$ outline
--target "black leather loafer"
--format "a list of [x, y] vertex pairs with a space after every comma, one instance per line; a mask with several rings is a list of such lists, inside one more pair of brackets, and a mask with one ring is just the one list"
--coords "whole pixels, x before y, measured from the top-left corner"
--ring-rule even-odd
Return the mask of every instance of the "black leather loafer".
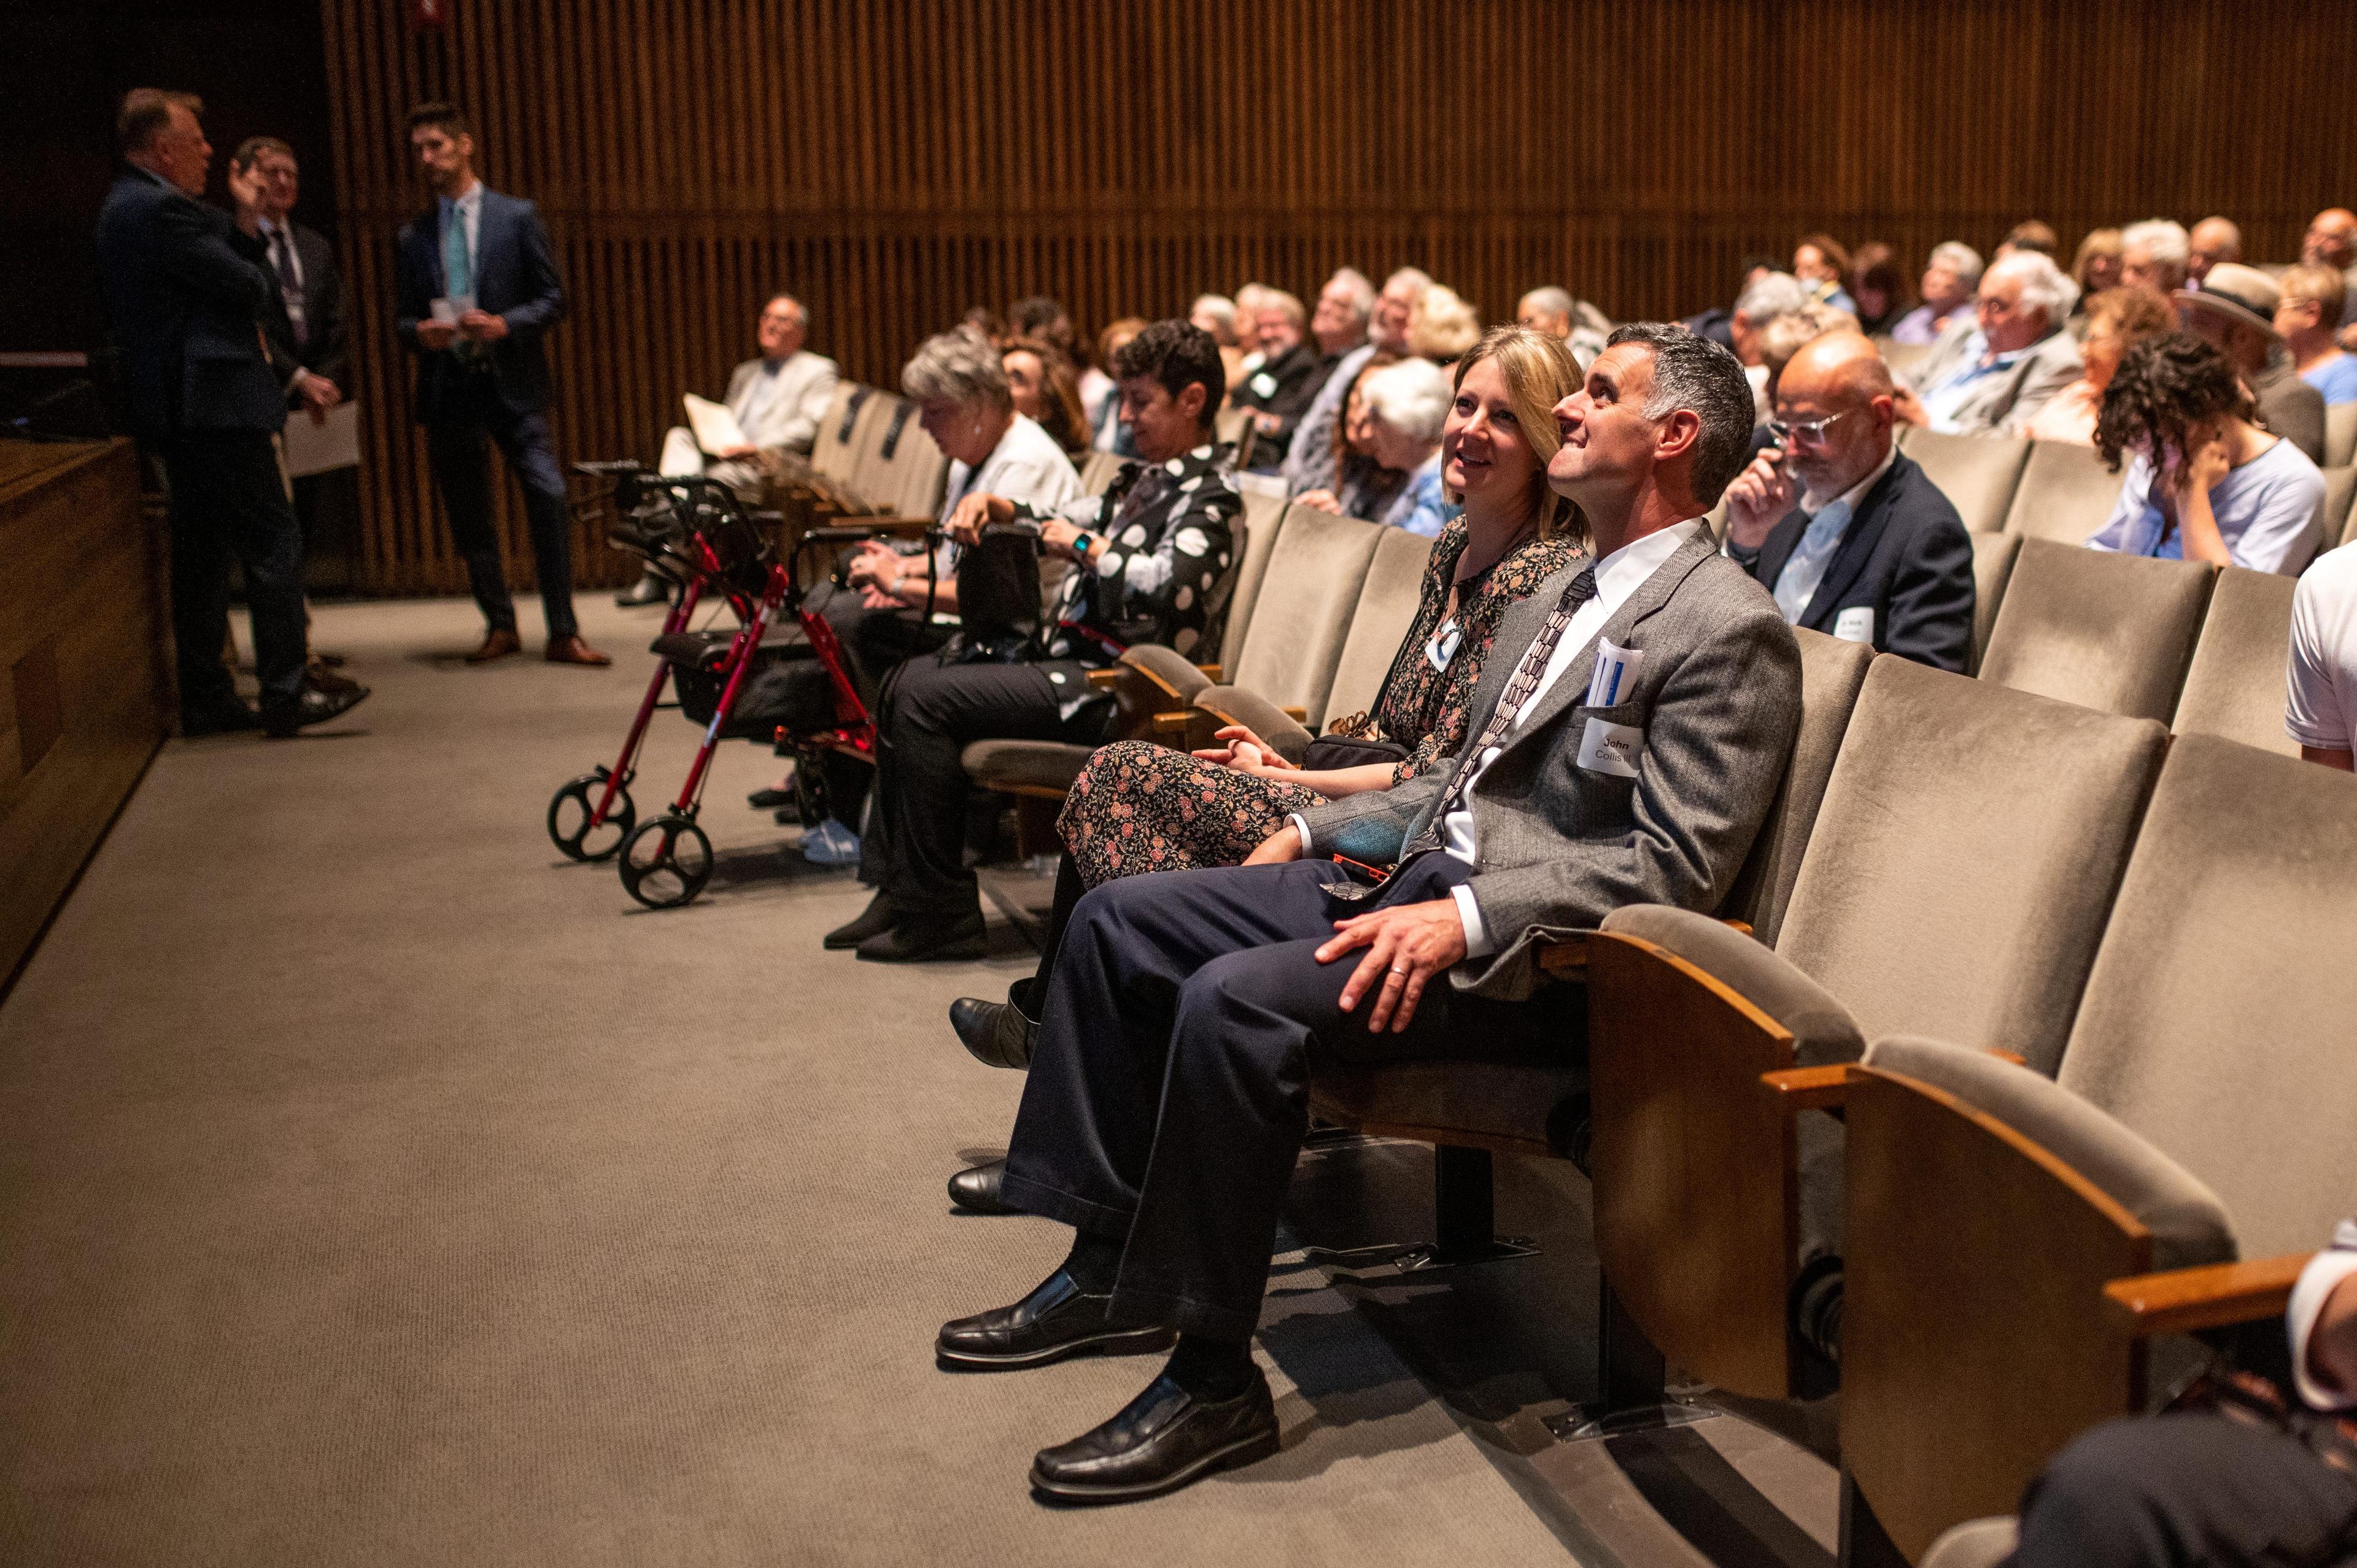
[[1168, 1349], [1175, 1340], [1174, 1331], [1160, 1327], [1116, 1329], [1105, 1322], [1111, 1296], [1085, 1294], [1060, 1267], [1018, 1303], [945, 1324], [937, 1337], [936, 1362], [945, 1369], [1009, 1369], [1037, 1366], [1083, 1354], [1132, 1354]]
[[987, 949], [984, 916], [977, 910], [955, 916], [926, 916], [905, 919], [857, 943], [856, 957], [865, 962], [911, 962], [941, 958], [978, 957]]
[[1037, 1026], [1012, 1003], [994, 1003], [976, 998], [960, 998], [952, 1004], [949, 1015], [954, 1031], [971, 1056], [986, 1066], [1021, 1070], [1028, 1068]]
[[1006, 1169], [1005, 1159], [997, 1159], [963, 1170], [951, 1176], [947, 1185], [949, 1195], [954, 1206], [970, 1212], [990, 1214], [1006, 1214], [1021, 1212], [1007, 1204], [1002, 1197], [1001, 1186]]
[[889, 897], [879, 890], [863, 912], [854, 919], [826, 934], [822, 946], [830, 950], [856, 950], [865, 940], [891, 929], [894, 918]]
[[1037, 1454], [1030, 1477], [1031, 1486], [1046, 1500], [1073, 1504], [1099, 1504], [1135, 1500], [1168, 1493], [1215, 1471], [1246, 1465], [1277, 1453], [1281, 1436], [1266, 1380], [1255, 1366], [1252, 1385], [1233, 1399], [1213, 1402], [1196, 1400], [1167, 1374], [1159, 1377], [1114, 1418], [1079, 1438]]
[[260, 722], [266, 736], [272, 739], [292, 738], [303, 728], [331, 721], [360, 703], [370, 694], [370, 689], [354, 683], [350, 690], [334, 693], [323, 693], [307, 686], [293, 703], [266, 705], [260, 712]]

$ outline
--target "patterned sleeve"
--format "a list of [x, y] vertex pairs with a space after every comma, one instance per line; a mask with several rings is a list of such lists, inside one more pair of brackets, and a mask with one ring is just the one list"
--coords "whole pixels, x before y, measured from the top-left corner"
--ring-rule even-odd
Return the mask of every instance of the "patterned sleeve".
[[1208, 595], [1232, 560], [1231, 522], [1242, 507], [1240, 493], [1216, 476], [1205, 476], [1155, 538], [1132, 538], [1135, 527], [1113, 536], [1095, 564], [1094, 596], [1103, 620], [1136, 627], [1143, 632], [1125, 640], [1157, 642], [1189, 654], [1201, 642], [1206, 620]]

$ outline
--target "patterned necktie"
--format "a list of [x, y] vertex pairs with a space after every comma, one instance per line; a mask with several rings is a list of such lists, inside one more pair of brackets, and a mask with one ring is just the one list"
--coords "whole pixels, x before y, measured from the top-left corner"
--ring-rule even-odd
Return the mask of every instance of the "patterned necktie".
[[293, 334], [298, 346], [307, 345], [308, 330], [303, 309], [301, 285], [294, 269], [291, 239], [285, 227], [274, 227], [271, 231], [271, 251]]
[[1480, 736], [1466, 751], [1424, 831], [1403, 848], [1401, 859], [1440, 845], [1444, 821], [1458, 808], [1486, 753], [1510, 734], [1524, 705], [1536, 692], [1563, 634], [1581, 607], [1597, 596], [1594, 567], [1591, 564], [1568, 585], [1504, 687]]

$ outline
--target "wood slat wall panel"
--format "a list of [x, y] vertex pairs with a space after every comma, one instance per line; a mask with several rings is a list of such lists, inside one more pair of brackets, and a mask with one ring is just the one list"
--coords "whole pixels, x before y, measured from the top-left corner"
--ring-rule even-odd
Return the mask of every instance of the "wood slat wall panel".
[[[992, 0], [454, 0], [447, 33], [412, 32], [405, 0], [323, 0], [343, 246], [352, 286], [367, 429], [363, 579], [378, 592], [457, 592], [462, 587], [408, 413], [410, 374], [392, 335], [393, 236], [427, 199], [409, 166], [402, 116], [418, 97], [451, 95], [478, 115], [487, 178], [542, 204], [567, 278], [574, 313], [554, 339], [565, 456], [651, 456], [683, 390], [717, 391], [770, 288], [794, 289], [814, 310], [813, 343], [857, 378], [890, 386], [913, 345], [975, 304], [1055, 294], [1088, 331], [1118, 315], [1180, 312], [1196, 293], [1262, 279], [1308, 296], [1335, 265], [1423, 264], [1499, 320], [1529, 286], [1563, 282], [1620, 318], [1687, 313], [1721, 300], [1745, 252], [1784, 253], [1805, 229], [1890, 241], [1911, 264], [1951, 236], [1986, 249], [2018, 218], [2043, 216], [2065, 236], [2155, 213], [2235, 216], [2255, 257], [2287, 257], [2316, 209], [2357, 198], [2357, 115], [2329, 112], [2357, 69], [2357, 31], [2282, 0], [1665, 0], [1647, 6], [1585, 0], [1125, 0], [1114, 5]], [[503, 485], [500, 525], [519, 587], [531, 572], [519, 510]], [[622, 577], [627, 561], [580, 540], [584, 584]]]

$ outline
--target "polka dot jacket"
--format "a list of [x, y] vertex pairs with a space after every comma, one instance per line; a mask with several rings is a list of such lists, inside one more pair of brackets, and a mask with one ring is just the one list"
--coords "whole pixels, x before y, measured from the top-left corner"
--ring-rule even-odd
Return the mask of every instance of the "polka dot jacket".
[[[1233, 480], [1234, 447], [1205, 445], [1164, 464], [1129, 463], [1103, 497], [1081, 498], [1053, 514], [1108, 541], [1093, 566], [1071, 570], [1060, 589], [1053, 625], [1041, 632], [1047, 659], [1099, 667], [1113, 663], [1126, 646], [1155, 642], [1193, 658], [1210, 658], [1232, 574], [1235, 544], [1232, 526], [1243, 505]], [[1018, 513], [1044, 521], [1047, 513], [1018, 504]]]

